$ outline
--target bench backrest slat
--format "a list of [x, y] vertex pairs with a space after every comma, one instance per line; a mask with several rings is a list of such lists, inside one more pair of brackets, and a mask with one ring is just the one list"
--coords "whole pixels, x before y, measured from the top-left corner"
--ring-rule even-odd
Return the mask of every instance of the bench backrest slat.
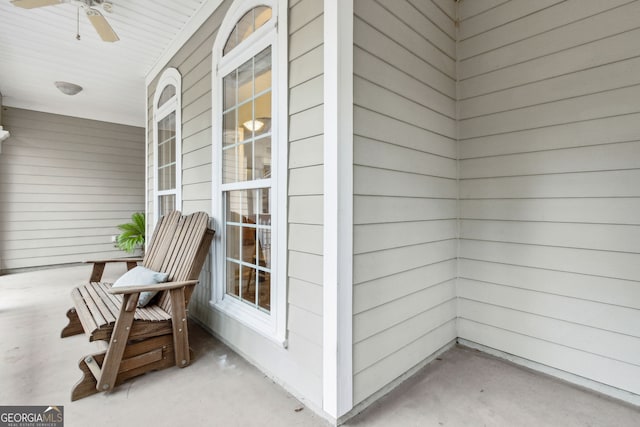
[[[144, 266], [155, 271], [169, 273], [168, 281], [178, 281], [198, 279], [201, 270], [208, 254], [214, 231], [208, 228], [209, 218], [206, 213], [200, 212], [184, 216], [178, 211], [174, 211], [160, 218], [153, 234], [143, 262]], [[169, 292], [165, 291], [157, 297], [158, 305], [166, 311], [170, 312], [171, 306]], [[191, 293], [185, 296], [188, 302]]]

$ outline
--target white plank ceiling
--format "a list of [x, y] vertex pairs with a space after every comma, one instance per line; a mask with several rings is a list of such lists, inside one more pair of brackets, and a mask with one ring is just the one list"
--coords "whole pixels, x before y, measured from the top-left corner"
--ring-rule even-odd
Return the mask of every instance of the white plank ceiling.
[[[145, 77], [174, 40], [207, 0], [112, 0], [114, 10], [108, 14], [98, 7], [121, 39], [114, 43], [102, 42], [82, 10], [77, 21], [78, 7], [72, 3], [27, 10], [13, 6], [9, 0], [0, 0], [0, 89], [4, 105], [60, 114], [139, 126], [144, 126], [145, 114]], [[66, 81], [80, 85], [85, 89], [76, 96], [63, 95], [54, 85], [54, 81]], [[80, 41], [76, 40], [76, 23], [79, 22]]]

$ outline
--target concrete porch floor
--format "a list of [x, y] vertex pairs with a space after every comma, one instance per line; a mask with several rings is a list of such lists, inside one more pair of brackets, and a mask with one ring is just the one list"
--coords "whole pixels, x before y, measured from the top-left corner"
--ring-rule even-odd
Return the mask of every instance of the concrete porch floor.
[[[82, 356], [100, 349], [83, 335], [60, 339], [59, 332], [66, 324], [66, 310], [71, 306], [70, 289], [88, 279], [90, 266], [75, 266], [0, 276], [0, 405], [64, 405], [66, 426], [324, 426], [328, 423], [313, 413], [300, 402], [231, 350], [191, 322], [190, 329], [194, 360], [187, 369], [172, 368], [138, 377], [122, 385], [108, 395], [100, 393], [72, 403], [69, 398], [71, 389], [81, 376], [77, 363]], [[348, 422], [348, 426], [640, 426], [640, 408], [625, 404], [464, 347], [454, 347], [388, 395]], [[105, 279], [115, 279], [124, 271], [119, 267], [106, 270]]]

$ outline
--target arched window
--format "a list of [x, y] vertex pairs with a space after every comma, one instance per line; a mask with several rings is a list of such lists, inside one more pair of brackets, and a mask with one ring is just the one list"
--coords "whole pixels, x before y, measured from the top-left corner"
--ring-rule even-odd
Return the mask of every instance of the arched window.
[[282, 330], [284, 302], [279, 302], [287, 283], [282, 280], [286, 273], [278, 270], [275, 258], [278, 252], [277, 225], [284, 214], [279, 215], [278, 190], [283, 183], [278, 178], [277, 168], [287, 166], [278, 164], [279, 143], [277, 73], [278, 53], [275, 1], [236, 0], [228, 12], [213, 48], [214, 126], [214, 212], [221, 234], [216, 247], [218, 272], [215, 279], [214, 300], [216, 306], [271, 336], [285, 336]]
[[167, 213], [181, 208], [181, 77], [177, 69], [169, 68], [164, 71], [159, 80], [154, 98], [153, 111], [153, 138], [154, 142], [153, 155], [154, 174], [153, 201], [154, 223], [161, 216]]

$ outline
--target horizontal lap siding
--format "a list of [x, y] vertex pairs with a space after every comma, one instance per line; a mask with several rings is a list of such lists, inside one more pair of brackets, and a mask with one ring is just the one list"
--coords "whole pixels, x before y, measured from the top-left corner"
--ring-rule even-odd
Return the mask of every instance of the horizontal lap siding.
[[291, 352], [304, 365], [316, 388], [313, 398], [321, 405], [322, 370], [323, 256], [323, 119], [323, 71], [324, 67], [323, 52], [323, 3], [316, 0], [289, 1], [289, 85], [288, 104], [289, 108], [288, 187], [288, 317], [287, 326]]
[[455, 297], [457, 217], [456, 203], [457, 191], [455, 77], [455, 29], [452, 16], [455, 11], [443, 2], [427, 0], [380, 0], [374, 1], [356, 0], [354, 22], [354, 311], [353, 328], [354, 404], [361, 402], [424, 360], [455, 338]]
[[114, 247], [110, 237], [119, 233], [117, 225], [130, 221], [130, 214], [144, 210], [144, 130], [140, 128], [6, 107], [3, 113], [3, 124], [11, 132], [11, 138], [4, 142], [0, 162], [0, 271], [78, 262], [93, 258], [109, 258], [127, 255]]
[[462, 2], [459, 50], [460, 184], [459, 337], [634, 393], [640, 394], [640, 220], [637, 214], [640, 209], [640, 52], [637, 41], [640, 33], [640, 2], [619, 0], [608, 2], [591, 0], [484, 2]]

